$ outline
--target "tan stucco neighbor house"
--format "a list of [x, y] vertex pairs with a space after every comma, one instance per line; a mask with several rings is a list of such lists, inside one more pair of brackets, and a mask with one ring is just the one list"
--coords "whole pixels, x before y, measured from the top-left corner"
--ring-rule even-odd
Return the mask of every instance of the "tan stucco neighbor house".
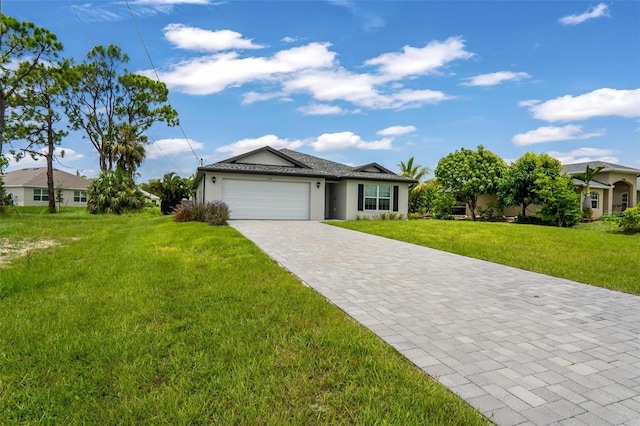
[[[47, 179], [47, 167], [36, 167], [34, 168], [26, 168], [5, 173], [3, 177], [6, 192], [13, 204], [19, 206], [48, 206], [49, 198]], [[62, 205], [66, 206], [81, 207], [86, 207], [87, 203], [87, 188], [89, 184], [89, 180], [54, 168], [53, 172], [54, 188], [61, 188], [63, 198]]]
[[[563, 171], [572, 176], [585, 172], [588, 165], [592, 169], [600, 166], [604, 167], [594, 178], [590, 183], [591, 193], [591, 207], [593, 211], [593, 217], [598, 218], [605, 214], [615, 213], [623, 211], [627, 208], [637, 206], [640, 189], [639, 184], [640, 169], [599, 161], [581, 163], [569, 164], [563, 166]], [[585, 182], [574, 177], [573, 181], [577, 188], [581, 193], [581, 199], [584, 199]]]
[[379, 215], [385, 213], [407, 216], [409, 185], [417, 181], [400, 176], [376, 163], [354, 167], [287, 149], [277, 150], [267, 146], [215, 163], [199, 167], [196, 174], [196, 202], [223, 201], [230, 206], [230, 219], [324, 220], [329, 219], [353, 220], [359, 217]]

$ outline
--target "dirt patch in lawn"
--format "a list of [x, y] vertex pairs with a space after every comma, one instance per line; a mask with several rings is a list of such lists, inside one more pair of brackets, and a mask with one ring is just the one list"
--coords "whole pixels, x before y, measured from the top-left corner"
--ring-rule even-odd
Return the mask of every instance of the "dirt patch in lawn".
[[14, 259], [27, 255], [30, 252], [34, 250], [44, 249], [58, 245], [56, 241], [52, 240], [30, 241], [14, 241], [4, 238], [0, 238], [0, 267], [6, 266], [8, 264]]

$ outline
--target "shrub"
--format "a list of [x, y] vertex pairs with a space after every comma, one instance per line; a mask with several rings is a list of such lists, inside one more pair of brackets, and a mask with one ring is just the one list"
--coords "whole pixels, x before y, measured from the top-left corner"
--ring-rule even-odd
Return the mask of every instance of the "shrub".
[[197, 203], [193, 204], [189, 203], [179, 205], [173, 209], [174, 220], [178, 222], [196, 221], [206, 223], [210, 225], [217, 226], [226, 225], [230, 215], [230, 211], [228, 205], [222, 201], [217, 200], [211, 203]]
[[411, 220], [416, 220], [421, 218], [421, 214], [419, 213], [412, 212], [408, 214], [408, 219]]
[[593, 211], [591, 208], [587, 207], [582, 210], [582, 217], [585, 219], [591, 219], [593, 216]]
[[398, 220], [404, 220], [404, 215], [403, 213], [399, 213], [397, 217]]
[[186, 222], [193, 221], [192, 206], [187, 204], [184, 205], [180, 204], [173, 208], [173, 214], [175, 222]]
[[432, 204], [433, 212], [436, 219], [452, 220], [453, 218], [451, 211], [456, 202], [455, 196], [450, 192], [439, 192], [435, 197]]
[[145, 197], [136, 185], [131, 176], [121, 170], [117, 169], [103, 172], [96, 178], [91, 180], [87, 190], [87, 210], [92, 214], [101, 214], [108, 213], [119, 214], [133, 212], [137, 212], [143, 209], [145, 202]]
[[540, 176], [535, 182], [537, 186], [536, 192], [544, 204], [537, 212], [540, 216], [544, 224], [555, 225], [561, 227], [569, 227], [573, 226], [580, 221], [582, 214], [580, 207], [580, 196], [575, 192], [575, 188], [570, 177], [566, 175], [563, 175], [552, 178], [547, 176]]
[[618, 226], [622, 227], [624, 232], [640, 232], [640, 206], [636, 206], [632, 208], [627, 208], [623, 213]]
[[604, 214], [606, 215], [602, 215], [599, 220], [603, 222], [612, 222], [618, 225], [619, 225], [621, 220], [621, 216], [620, 215]]

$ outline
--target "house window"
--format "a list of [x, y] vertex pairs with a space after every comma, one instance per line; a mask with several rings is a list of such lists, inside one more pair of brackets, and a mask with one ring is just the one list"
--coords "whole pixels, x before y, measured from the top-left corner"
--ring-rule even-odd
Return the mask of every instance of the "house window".
[[626, 192], [621, 194], [621, 198], [622, 210], [624, 210], [628, 208], [629, 202], [629, 194]]
[[390, 210], [391, 198], [391, 187], [387, 185], [365, 185], [365, 191], [364, 206], [365, 210], [381, 210], [386, 211]]
[[87, 195], [86, 191], [74, 191], [74, 202], [87, 202]]
[[48, 191], [47, 189], [34, 189], [33, 192], [33, 200], [36, 201], [47, 201], [49, 200], [49, 196]]
[[598, 193], [592, 192], [590, 194], [591, 208], [594, 209], [598, 209]]

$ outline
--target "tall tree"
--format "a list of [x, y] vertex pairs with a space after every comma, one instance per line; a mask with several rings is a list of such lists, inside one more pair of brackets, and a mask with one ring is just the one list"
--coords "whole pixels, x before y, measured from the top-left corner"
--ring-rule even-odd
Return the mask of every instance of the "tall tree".
[[584, 173], [576, 174], [573, 176], [585, 182], [585, 187], [583, 203], [583, 209], [591, 209], [591, 201], [590, 197], [591, 193], [591, 188], [590, 184], [597, 174], [605, 168], [604, 166], [598, 166], [592, 169], [587, 163], [586, 169]]
[[[130, 58], [117, 46], [111, 45], [107, 46], [97, 45], [89, 51], [85, 60], [76, 67], [76, 77], [69, 92], [66, 110], [73, 130], [82, 130], [98, 153], [100, 170], [104, 171], [116, 168], [123, 152], [144, 153], [131, 147], [132, 143], [144, 146], [148, 141], [144, 134], [154, 123], [163, 122], [170, 126], [178, 125], [177, 113], [168, 103], [168, 90], [165, 84], [140, 75], [129, 73], [124, 66]], [[132, 165], [136, 162], [126, 158], [120, 162]], [[119, 143], [126, 145], [128, 149], [118, 149], [115, 145]], [[133, 173], [129, 168], [128, 172]]]
[[[47, 182], [49, 198], [49, 213], [56, 213], [56, 191], [54, 191], [53, 164], [55, 149], [67, 134], [66, 130], [59, 125], [62, 120], [61, 109], [62, 100], [66, 90], [66, 74], [69, 68], [69, 61], [63, 61], [53, 64], [37, 64], [29, 74], [23, 79], [20, 94], [22, 101], [20, 106], [13, 109], [10, 114], [11, 119], [9, 127], [10, 131], [15, 137], [26, 141], [27, 145], [16, 151], [11, 151], [18, 161], [27, 154], [34, 158], [44, 156], [47, 164]], [[22, 63], [21, 67], [29, 65]]]
[[4, 153], [4, 143], [9, 140], [6, 129], [7, 111], [18, 102], [19, 96], [18, 90], [24, 80], [39, 63], [54, 60], [62, 49], [62, 44], [58, 42], [56, 36], [45, 28], [38, 27], [30, 22], [21, 22], [9, 16], [0, 13], [0, 205], [4, 198], [4, 186], [2, 182], [2, 173], [8, 162]]
[[456, 150], [440, 160], [435, 171], [435, 177], [445, 189], [451, 190], [464, 198], [472, 214], [472, 219], [476, 221], [477, 200], [479, 195], [496, 193], [498, 181], [506, 169], [506, 164], [499, 156], [479, 145], [476, 151], [462, 148], [460, 151]]
[[497, 196], [499, 204], [506, 207], [515, 206], [522, 206], [521, 216], [526, 218], [526, 212], [529, 205], [539, 204], [543, 203], [535, 185], [536, 180], [543, 176], [555, 177], [561, 175], [561, 165], [559, 161], [544, 153], [538, 155], [532, 152], [527, 152], [512, 164], [507, 169], [498, 182], [497, 191]]

